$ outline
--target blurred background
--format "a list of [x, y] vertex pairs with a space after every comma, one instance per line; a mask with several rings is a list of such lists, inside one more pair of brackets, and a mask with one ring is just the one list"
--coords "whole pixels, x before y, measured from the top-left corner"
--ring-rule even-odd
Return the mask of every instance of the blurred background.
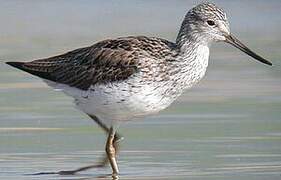
[[[252, 49], [273, 62], [274, 67], [268, 67], [256, 62], [246, 55], [224, 43], [214, 44], [211, 50], [210, 65], [207, 75], [199, 85], [185, 93], [169, 108], [158, 115], [141, 121], [130, 122], [121, 126], [120, 132], [126, 138], [122, 143], [122, 151], [119, 158], [122, 179], [184, 179], [189, 178], [223, 180], [280, 179], [281, 173], [281, 35], [281, 0], [237, 0], [233, 1], [213, 0], [227, 11], [233, 33]], [[90, 45], [102, 39], [133, 35], [157, 36], [174, 41], [184, 16], [190, 8], [200, 2], [195, 0], [109, 0], [105, 1], [97, 0], [35, 0], [0, 0], [0, 156], [0, 179], [58, 179], [91, 179], [110, 172], [110, 168], [94, 170], [72, 177], [45, 176], [41, 177], [28, 177], [23, 175], [42, 171], [67, 170], [94, 163], [103, 154], [105, 135], [87, 116], [75, 109], [71, 98], [46, 86], [40, 79], [10, 67], [3, 62], [8, 61], [26, 61], [55, 55], [81, 47]]]

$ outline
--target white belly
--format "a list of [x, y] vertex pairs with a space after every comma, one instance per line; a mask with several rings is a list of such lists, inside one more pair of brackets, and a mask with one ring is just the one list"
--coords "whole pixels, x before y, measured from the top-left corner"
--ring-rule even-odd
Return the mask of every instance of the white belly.
[[[130, 86], [130, 82], [124, 82], [112, 83], [105, 85], [97, 85], [93, 86], [87, 91], [83, 91], [76, 88], [70, 87], [66, 85], [61, 84], [57, 84], [55, 87], [57, 89], [61, 89], [65, 93], [75, 98], [75, 102], [78, 108], [79, 109], [88, 114], [96, 116], [103, 120], [110, 121], [126, 121], [145, 116], [149, 115], [154, 114], [164, 109], [170, 105], [174, 100], [168, 97], [161, 96], [162, 92], [161, 93], [162, 87], [156, 87], [143, 84], [139, 86]], [[49, 83], [47, 83], [53, 87], [55, 86]]]

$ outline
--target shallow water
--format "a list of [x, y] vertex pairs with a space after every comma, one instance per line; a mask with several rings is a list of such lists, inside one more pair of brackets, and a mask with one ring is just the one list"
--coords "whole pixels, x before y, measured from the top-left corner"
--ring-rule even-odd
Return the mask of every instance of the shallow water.
[[[130, 122], [121, 126], [120, 133], [126, 138], [121, 143], [121, 152], [118, 158], [121, 172], [120, 179], [171, 179], [242, 180], [276, 180], [281, 178], [281, 56], [280, 14], [281, 2], [277, 0], [263, 1], [215, 1], [227, 9], [234, 32], [251, 47], [273, 61], [274, 67], [270, 68], [255, 62], [241, 53], [221, 43], [212, 48], [210, 65], [206, 78], [197, 86], [183, 95], [168, 109], [153, 117], [149, 117], [142, 121]], [[102, 131], [80, 112], [72, 107], [72, 99], [59, 92], [53, 91], [36, 78], [11, 68], [1, 62], [0, 69], [0, 179], [110, 179], [110, 168], [96, 169], [73, 176], [48, 175], [44, 176], [26, 176], [29, 174], [44, 171], [69, 170], [97, 162], [103, 154], [105, 136]], [[174, 39], [185, 11], [194, 3], [183, 1], [117, 1], [86, 1], [43, 1], [0, 1], [0, 56], [1, 61], [12, 60], [26, 60], [54, 55], [79, 47], [88, 45], [105, 38], [137, 34], [160, 36], [170, 40]]]

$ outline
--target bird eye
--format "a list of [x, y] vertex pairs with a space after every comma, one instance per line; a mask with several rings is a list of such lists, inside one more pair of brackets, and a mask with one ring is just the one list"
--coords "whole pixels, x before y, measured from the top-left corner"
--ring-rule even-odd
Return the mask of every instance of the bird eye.
[[214, 26], [215, 24], [216, 23], [212, 20], [208, 20], [207, 23], [209, 26]]

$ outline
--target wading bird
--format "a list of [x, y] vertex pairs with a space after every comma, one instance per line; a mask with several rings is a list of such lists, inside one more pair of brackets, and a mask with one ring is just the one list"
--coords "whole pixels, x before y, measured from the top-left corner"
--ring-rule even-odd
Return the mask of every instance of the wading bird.
[[171, 42], [161, 38], [140, 36], [123, 37], [115, 39], [110, 39], [99, 42], [91, 46], [82, 48], [60, 55], [48, 58], [36, 60], [29, 62], [7, 62], [7, 64], [39, 77], [43, 79], [47, 84], [56, 89], [60, 89], [66, 94], [74, 98], [76, 106], [96, 122], [108, 135], [105, 151], [106, 151], [106, 156], [100, 164], [85, 167], [70, 171], [63, 171], [55, 172], [52, 174], [72, 174], [92, 168], [97, 167], [103, 167], [109, 162], [113, 171], [113, 176], [117, 176], [119, 172], [116, 157], [118, 146], [118, 142], [123, 138], [116, 132], [120, 123], [142, 117], [154, 114], [166, 108], [174, 102], [185, 90], [189, 89], [199, 82], [205, 74], [208, 65], [209, 55], [209, 48], [212, 42], [226, 42], [239, 49], [259, 61], [268, 65], [272, 64], [249, 49], [231, 34], [226, 14], [224, 10], [211, 3], [206, 2], [198, 5], [190, 10], [185, 17], [175, 42]]

